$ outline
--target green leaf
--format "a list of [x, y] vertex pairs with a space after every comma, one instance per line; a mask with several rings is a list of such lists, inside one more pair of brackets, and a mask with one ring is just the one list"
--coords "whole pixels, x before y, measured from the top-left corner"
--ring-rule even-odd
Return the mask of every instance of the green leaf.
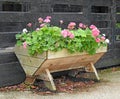
[[86, 32], [84, 30], [80, 29], [77, 30], [77, 31], [81, 37], [86, 37]]
[[16, 39], [20, 39], [21, 38], [21, 34], [17, 34], [15, 35]]
[[16, 44], [18, 45], [16, 46], [20, 46], [24, 43], [20, 41], [22, 40], [18, 40]]

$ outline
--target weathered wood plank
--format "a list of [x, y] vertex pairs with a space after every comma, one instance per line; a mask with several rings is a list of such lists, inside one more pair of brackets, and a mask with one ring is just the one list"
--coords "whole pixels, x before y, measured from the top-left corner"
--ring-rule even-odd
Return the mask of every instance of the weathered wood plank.
[[21, 64], [21, 65], [23, 68], [26, 74], [26, 75], [31, 76], [33, 76], [35, 72], [36, 72], [38, 68], [34, 67]]
[[35, 81], [36, 77], [32, 76], [26, 76], [26, 78], [24, 82], [26, 84], [33, 84]]
[[18, 84], [23, 82], [24, 81], [26, 76], [24, 71], [18, 62], [12, 62], [10, 63], [5, 63], [7, 64], [3, 63], [5, 64], [0, 64], [0, 79], [1, 77], [0, 82], [0, 87], [12, 85]]
[[72, 5], [78, 4], [82, 4], [83, 2], [83, 0], [73, 0], [75, 1], [71, 0], [67, 1], [68, 0], [56, 0], [58, 1], [54, 0], [53, 1], [53, 3], [58, 4], [74, 4]]
[[[97, 71], [93, 63], [92, 62], [86, 67], [87, 71], [89, 72], [93, 72], [95, 75], [97, 80], [101, 80], [100, 79], [98, 75]], [[87, 69], [87, 68], [88, 68], [89, 69]]]
[[[91, 62], [95, 63], [104, 53], [105, 51], [106, 53], [107, 49], [106, 47], [100, 48], [102, 49], [97, 50], [96, 54], [92, 55], [90, 55], [86, 53], [79, 53], [71, 54], [66, 51], [68, 50], [63, 50], [59, 52], [52, 52], [48, 51], [48, 53], [44, 53], [40, 56], [41, 55], [30, 57], [26, 48], [25, 50], [22, 46], [20, 47], [15, 46], [15, 52], [21, 64], [25, 70], [29, 75], [38, 75], [46, 71], [45, 70], [45, 69], [49, 69], [51, 73], [52, 72], [68, 70], [72, 69], [79, 68], [82, 66], [85, 66]], [[31, 71], [32, 70], [29, 68], [35, 69]]]
[[[83, 55], [88, 53], [82, 52], [84, 53], [72, 53], [74, 54], [68, 53], [69, 52], [65, 49], [62, 50], [57, 52], [48, 51], [48, 59], [62, 58], [63, 57], [75, 56], [78, 55], [76, 56], [81, 55], [83, 58], [84, 56]], [[105, 47], [103, 47], [99, 49], [96, 51], [96, 53], [105, 52], [107, 51], [107, 48]], [[85, 58], [87, 58], [86, 56]], [[91, 56], [92, 56], [92, 55], [91, 54]]]
[[45, 70], [47, 77], [48, 75], [49, 81], [44, 81], [45, 86], [49, 88], [51, 90], [56, 90], [56, 87], [54, 82], [53, 79], [52, 75], [51, 75], [49, 70], [47, 69]]
[[93, 73], [94, 72], [97, 79], [97, 80], [101, 80], [100, 79], [98, 75], [97, 71], [93, 63], [89, 63], [91, 64], [91, 68], [93, 69]]
[[[14, 52], [8, 52], [4, 53], [0, 53], [0, 64], [8, 63], [13, 62], [17, 62], [18, 61], [16, 56], [15, 56]], [[0, 51], [1, 51], [1, 50], [0, 49]]]
[[91, 5], [102, 6], [111, 6], [112, 5], [112, 1], [108, 0], [98, 0], [100, 1], [94, 0], [92, 0], [90, 1]]
[[19, 54], [17, 54], [17, 56], [20, 62], [23, 66], [25, 65], [33, 67], [38, 67], [44, 62], [45, 58], [37, 58], [23, 55]]
[[0, 48], [2, 48], [11, 47], [15, 45], [16, 40], [15, 39], [15, 34], [17, 33], [3, 33], [1, 34], [0, 32]]
[[[27, 49], [26, 49], [21, 46], [20, 47], [16, 46], [14, 47], [14, 51], [16, 54], [17, 56], [17, 54], [26, 56], [30, 56]], [[31, 56], [34, 58], [46, 59], [46, 55], [47, 57], [46, 53], [45, 51], [45, 53], [37, 55]]]
[[93, 20], [100, 21], [109, 21], [110, 19], [110, 13], [106, 14], [102, 14], [96, 13], [98, 14], [91, 14], [91, 21], [95, 21]]
[[50, 71], [50, 72], [54, 72], [66, 70], [74, 69], [79, 68], [85, 66], [86, 66], [91, 62], [96, 63], [96, 62], [104, 53], [103, 51], [102, 53], [98, 53], [94, 55], [90, 55], [86, 54], [88, 55], [84, 55], [80, 56], [82, 55], [78, 56], [80, 55], [76, 56], [67, 57], [52, 59], [46, 60], [42, 65], [42, 67], [41, 65], [35, 74], [36, 75], [38, 75], [44, 72], [46, 68], [47, 69], [51, 70]]

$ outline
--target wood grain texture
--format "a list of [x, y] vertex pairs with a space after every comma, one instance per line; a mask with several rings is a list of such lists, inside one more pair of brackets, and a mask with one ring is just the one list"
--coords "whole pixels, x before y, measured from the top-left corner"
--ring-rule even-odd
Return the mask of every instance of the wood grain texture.
[[49, 88], [51, 90], [56, 90], [56, 87], [54, 82], [53, 79], [52, 75], [51, 75], [49, 70], [47, 69], [45, 70], [46, 72], [47, 77], [48, 75], [49, 81], [44, 81], [45, 86]]
[[14, 46], [16, 41], [15, 36], [16, 33], [0, 33], [0, 48], [13, 47]]
[[20, 63], [27, 75], [31, 75], [32, 76], [45, 60], [46, 58], [46, 53], [40, 54], [42, 55], [37, 55], [31, 56], [28, 54], [28, 50], [23, 48], [21, 45], [21, 47], [15, 46], [15, 49], [14, 50], [17, 57], [18, 58]]
[[44, 62], [39, 68], [35, 74], [36, 75], [38, 75], [44, 72], [46, 70], [44, 69], [49, 69], [50, 72], [55, 72], [67, 70], [80, 68], [88, 65], [90, 62], [95, 63], [96, 63], [97, 59], [98, 61], [103, 54], [104, 56], [104, 52], [100, 53], [98, 53], [94, 55], [87, 55], [89, 54], [84, 55], [80, 55], [68, 57], [53, 59], [49, 59]]
[[13, 52], [7, 52], [5, 53], [0, 53], [0, 64], [4, 64], [12, 62], [17, 62], [18, 61], [17, 58]]
[[[28, 49], [26, 49], [21, 46], [19, 47], [15, 45], [14, 50], [15, 54], [18, 54], [26, 56], [30, 56], [28, 53]], [[31, 56], [34, 58], [40, 58], [41, 59], [46, 58], [47, 54], [46, 56], [46, 51], [45, 53], [37, 55]]]
[[[70, 54], [72, 53], [70, 53], [65, 49], [62, 50], [57, 52], [48, 51], [47, 53], [48, 55], [47, 54], [47, 59], [52, 59], [66, 57], [70, 57], [68, 56], [72, 57], [70, 56], [76, 56], [81, 55], [81, 56], [88, 53], [84, 52], [80, 53], [79, 52], [75, 53]], [[107, 47], [103, 47], [99, 48], [96, 52], [97, 53], [103, 52], [107, 52]]]
[[66, 51], [67, 50], [63, 50], [59, 52], [52, 52], [48, 51], [47, 53], [44, 53], [40, 55], [36, 55], [31, 57], [28, 53], [27, 49], [24, 49], [22, 46], [20, 47], [15, 46], [15, 51], [16, 55], [18, 58], [21, 64], [25, 71], [28, 75], [39, 75], [45, 72], [46, 69], [49, 69], [50, 72], [55, 72], [67, 70], [79, 68], [85, 66], [86, 66], [90, 63], [92, 62], [93, 64], [97, 62], [96, 61], [104, 54], [104, 52], [108, 51], [107, 50], [106, 46], [105, 48], [102, 48], [98, 50], [97, 49], [97, 53], [93, 55], [90, 55], [86, 53], [79, 53], [71, 54]]
[[19, 84], [23, 82], [24, 81], [26, 76], [24, 71], [18, 62], [12, 62], [10, 63], [5, 63], [7, 64], [3, 63], [5, 64], [0, 64], [0, 87], [8, 86], [13, 85]]

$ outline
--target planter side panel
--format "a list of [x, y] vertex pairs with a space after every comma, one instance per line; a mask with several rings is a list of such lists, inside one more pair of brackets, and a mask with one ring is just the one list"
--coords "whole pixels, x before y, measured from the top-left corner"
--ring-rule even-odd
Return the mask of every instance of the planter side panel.
[[23, 48], [22, 46], [20, 47], [15, 46], [15, 53], [20, 63], [27, 75], [31, 75], [32, 76], [37, 70], [45, 60], [46, 58], [46, 53], [40, 54], [42, 55], [31, 56], [28, 54], [28, 50]]
[[[86, 54], [88, 54], [84, 52], [80, 53], [79, 52], [75, 53], [70, 53], [65, 49], [62, 50], [57, 52], [48, 51], [48, 57], [47, 55], [48, 59], [52, 59], [65, 57], [69, 57], [78, 55], [82, 55], [81, 56]], [[96, 53], [107, 52], [107, 47], [102, 47], [100, 48], [96, 51]]]
[[100, 52], [102, 53], [98, 53], [94, 55], [87, 55], [89, 54], [79, 55], [66, 57], [51, 59], [46, 60], [37, 71], [35, 74], [36, 75], [40, 75], [40, 74], [45, 72], [45, 69], [49, 69], [50, 72], [55, 72], [68, 70], [75, 69], [90, 65], [91, 61], [93, 64], [103, 56], [104, 52]]

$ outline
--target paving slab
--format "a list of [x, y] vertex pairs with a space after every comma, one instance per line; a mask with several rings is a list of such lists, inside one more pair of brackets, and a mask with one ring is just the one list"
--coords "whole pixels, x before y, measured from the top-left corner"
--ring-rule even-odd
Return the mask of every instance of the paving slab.
[[0, 92], [0, 99], [120, 99], [120, 71], [113, 71], [105, 72], [101, 71], [103, 72], [99, 72], [99, 75], [101, 79], [101, 81], [95, 84], [89, 88], [84, 90], [85, 91], [79, 92], [78, 92], [70, 94], [66, 93], [62, 93], [51, 95], [45, 95], [47, 96], [36, 94], [37, 93], [33, 93], [30, 91], [14, 91], [4, 92]]

